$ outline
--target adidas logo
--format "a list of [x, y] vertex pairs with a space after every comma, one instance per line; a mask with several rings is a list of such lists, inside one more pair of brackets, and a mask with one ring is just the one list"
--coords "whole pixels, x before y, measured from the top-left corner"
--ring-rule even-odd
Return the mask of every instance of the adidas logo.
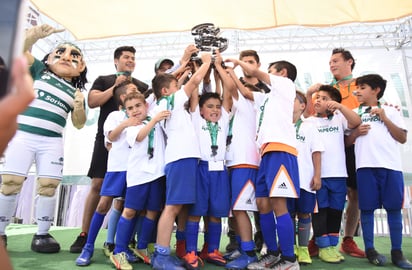
[[252, 204], [252, 200], [249, 198], [246, 202], [246, 204], [250, 204], [251, 205]]
[[282, 182], [278, 187], [280, 189], [288, 189], [285, 183], [286, 182]]

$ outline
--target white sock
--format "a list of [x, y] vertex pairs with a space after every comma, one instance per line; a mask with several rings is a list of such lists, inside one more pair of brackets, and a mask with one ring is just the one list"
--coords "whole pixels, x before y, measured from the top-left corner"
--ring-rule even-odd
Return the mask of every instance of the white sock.
[[5, 234], [5, 230], [7, 226], [10, 222], [12, 217], [15, 212], [16, 204], [16, 199], [17, 195], [15, 194], [9, 195], [5, 195], [0, 193], [0, 235], [4, 235]]
[[38, 225], [38, 230], [37, 235], [44, 235], [48, 234], [52, 221], [53, 223], [54, 217], [54, 213], [56, 201], [56, 196], [50, 197], [39, 195], [38, 195], [36, 199], [36, 209], [35, 218]]

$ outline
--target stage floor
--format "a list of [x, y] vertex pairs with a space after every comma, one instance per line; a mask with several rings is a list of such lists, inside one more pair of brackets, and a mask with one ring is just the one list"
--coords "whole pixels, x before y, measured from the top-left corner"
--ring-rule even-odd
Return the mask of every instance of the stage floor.
[[[52, 228], [51, 233], [61, 245], [61, 252], [54, 254], [40, 254], [31, 251], [30, 246], [32, 237], [38, 228], [34, 225], [26, 225], [12, 224], [7, 228], [8, 240], [8, 245], [7, 249], [13, 265], [14, 270], [25, 270], [29, 269], [48, 270], [70, 270], [74, 269], [97, 270], [114, 269], [108, 258], [104, 256], [101, 248], [106, 237], [106, 229], [100, 232], [96, 241], [95, 252], [91, 265], [86, 267], [79, 267], [75, 265], [75, 260], [79, 254], [73, 254], [69, 252], [69, 247], [75, 239], [80, 231], [79, 228], [57, 227]], [[362, 259], [345, 256], [345, 262], [338, 264], [329, 264], [322, 262], [317, 258], [314, 258], [312, 265], [302, 266], [301, 268], [306, 270], [319, 269], [332, 269], [336, 270], [347, 269], [377, 269], [376, 267], [368, 263], [367, 259]], [[390, 241], [389, 237], [376, 237], [375, 240], [377, 250], [388, 257], [388, 264], [384, 267], [379, 267], [379, 269], [400, 269], [393, 266], [390, 261]], [[403, 237], [403, 250], [408, 259], [412, 261], [412, 237]], [[225, 268], [205, 263], [204, 270], [221, 269]], [[151, 269], [151, 267], [140, 263], [138, 264], [133, 264], [134, 269]], [[228, 240], [226, 236], [222, 236], [220, 250], [223, 252]], [[362, 238], [356, 237], [356, 241], [362, 249], [363, 243]], [[199, 249], [203, 243], [203, 234], [199, 234]], [[172, 246], [173, 251], [175, 237], [172, 235]]]

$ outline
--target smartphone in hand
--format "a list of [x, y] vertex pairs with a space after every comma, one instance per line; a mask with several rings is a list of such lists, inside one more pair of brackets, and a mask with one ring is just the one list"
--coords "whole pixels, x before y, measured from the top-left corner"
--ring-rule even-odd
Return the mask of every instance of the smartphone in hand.
[[23, 54], [24, 26], [24, 21], [27, 15], [27, 4], [25, 0], [0, 0], [0, 98], [4, 97], [11, 90], [10, 79], [10, 73], [13, 60], [18, 56]]

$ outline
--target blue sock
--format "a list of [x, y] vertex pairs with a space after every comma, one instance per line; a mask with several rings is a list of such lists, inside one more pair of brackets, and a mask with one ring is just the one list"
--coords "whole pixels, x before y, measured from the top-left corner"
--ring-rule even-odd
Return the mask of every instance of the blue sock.
[[135, 219], [127, 219], [122, 216], [121, 216], [118, 223], [117, 227], [116, 236], [116, 245], [113, 253], [115, 254], [126, 251], [128, 249], [128, 245], [135, 226]]
[[332, 246], [330, 244], [329, 236], [327, 235], [321, 235], [323, 236], [315, 237], [315, 241], [316, 245], [320, 248], [324, 248]]
[[139, 235], [137, 247], [137, 249], [143, 249], [147, 248], [148, 244], [151, 239], [152, 234], [155, 226], [155, 221], [153, 220], [147, 219], [149, 218], [144, 217], [142, 224], [141, 232]]
[[279, 240], [279, 244], [281, 247], [282, 252], [282, 256], [293, 258], [295, 257], [294, 252], [294, 248], [295, 228], [290, 215], [291, 214], [287, 213], [285, 214], [280, 216], [276, 216], [276, 228]]
[[182, 231], [176, 230], [176, 240], [185, 240], [185, 231]]
[[105, 216], [105, 214], [101, 214], [97, 212], [94, 212], [91, 222], [89, 230], [87, 237], [87, 244], [91, 244], [94, 246], [95, 241], [98, 233], [103, 223]]
[[217, 222], [219, 223], [209, 221], [208, 230], [208, 253], [210, 253], [217, 249], [218, 251], [220, 244], [221, 233], [222, 225], [221, 227], [221, 222]]
[[329, 241], [331, 246], [337, 246], [339, 241], [339, 234], [328, 234]]
[[155, 252], [161, 255], [166, 256], [170, 255], [171, 251], [170, 252], [170, 247], [160, 246], [162, 245], [155, 244]]
[[121, 212], [116, 209], [112, 206], [112, 207], [108, 222], [107, 236], [106, 241], [108, 243], [114, 243], [114, 240], [117, 226], [119, 219], [121, 215]]
[[187, 221], [186, 224], [185, 237], [186, 235], [186, 251], [188, 252], [197, 251], [198, 234], [199, 228], [199, 224], [200, 223], [196, 222]]
[[250, 241], [246, 242], [241, 242], [240, 244], [241, 250], [245, 252], [249, 251], [253, 251], [255, 249], [255, 245], [254, 241]]
[[278, 251], [278, 248], [276, 234], [276, 225], [275, 221], [274, 214], [271, 210], [269, 213], [264, 214], [260, 214], [260, 224], [263, 237], [267, 246], [268, 251]]
[[402, 217], [401, 210], [387, 210], [387, 214], [389, 230], [390, 234], [391, 244], [392, 245], [391, 249], [394, 250], [401, 250], [402, 242]]
[[374, 212], [373, 210], [369, 211], [362, 210], [361, 213], [361, 218], [362, 234], [364, 242], [365, 248], [365, 250], [372, 248], [374, 248]]

